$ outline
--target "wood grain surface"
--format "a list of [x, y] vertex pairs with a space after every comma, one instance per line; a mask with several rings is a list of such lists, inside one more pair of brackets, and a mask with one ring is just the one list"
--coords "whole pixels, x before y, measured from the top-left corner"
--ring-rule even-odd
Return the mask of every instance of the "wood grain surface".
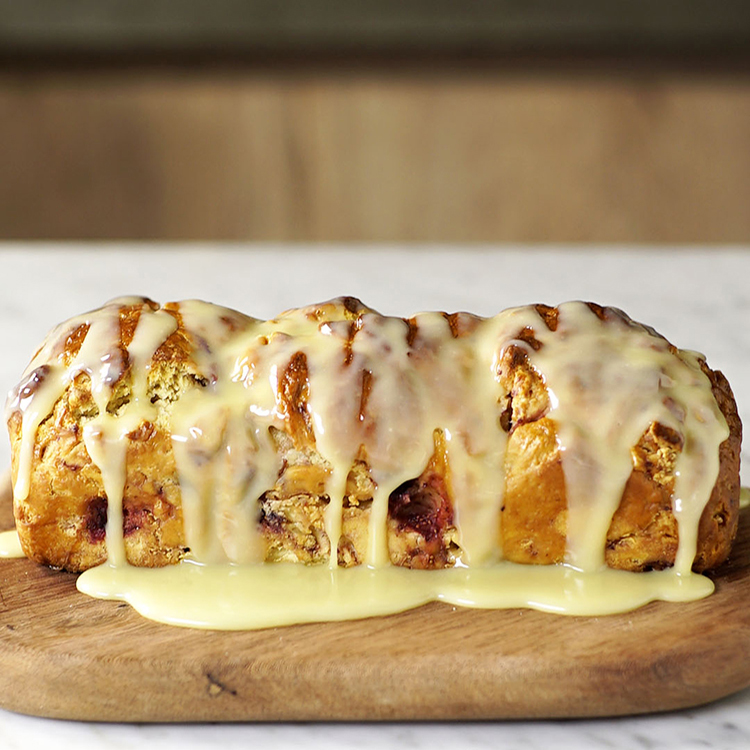
[[[0, 706], [17, 712], [57, 718], [132, 722], [207, 721], [489, 719], [607, 716], [662, 711], [707, 703], [750, 685], [750, 514], [745, 510], [733, 559], [716, 574], [717, 592], [706, 600], [689, 604], [654, 603], [634, 612], [599, 618], [564, 617], [524, 610], [480, 611], [433, 604], [399, 615], [340, 623], [325, 623], [234, 633], [190, 630], [159, 625], [143, 619], [125, 604], [90, 599], [75, 590], [75, 575], [52, 571], [25, 560], [0, 560]], [[0, 491], [0, 529], [12, 527], [9, 488]]]
[[575, 242], [746, 243], [750, 241], [750, 76], [746, 70], [671, 70], [644, 62], [530, 65], [503, 61], [476, 65], [330, 65], [82, 68], [0, 68], [0, 237], [18, 239], [106, 239], [376, 242]]

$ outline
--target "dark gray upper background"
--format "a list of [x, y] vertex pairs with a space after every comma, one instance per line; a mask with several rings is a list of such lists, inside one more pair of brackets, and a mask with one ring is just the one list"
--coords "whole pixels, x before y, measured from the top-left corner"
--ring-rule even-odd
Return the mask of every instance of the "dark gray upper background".
[[0, 0], [0, 53], [7, 55], [81, 54], [87, 55], [223, 53], [228, 54], [287, 53], [500, 53], [576, 52], [725, 53], [746, 55], [750, 48], [750, 0], [449, 0], [167, 0]]

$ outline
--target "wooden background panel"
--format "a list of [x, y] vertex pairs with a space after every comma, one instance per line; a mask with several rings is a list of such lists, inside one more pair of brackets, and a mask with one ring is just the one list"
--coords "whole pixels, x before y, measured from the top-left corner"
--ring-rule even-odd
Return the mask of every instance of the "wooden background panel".
[[0, 76], [0, 238], [107, 238], [368, 241], [547, 241], [750, 242], [750, 76], [741, 70], [702, 73], [637, 66], [524, 66], [495, 63], [459, 67], [418, 65], [246, 65], [195, 68], [172, 65], [4, 69]]

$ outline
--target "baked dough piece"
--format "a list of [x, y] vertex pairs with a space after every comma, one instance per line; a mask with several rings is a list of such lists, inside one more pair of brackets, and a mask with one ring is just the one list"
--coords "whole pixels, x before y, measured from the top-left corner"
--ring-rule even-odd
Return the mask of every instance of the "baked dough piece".
[[[556, 398], [535, 355], [579, 345], [564, 317], [569, 313], [598, 335], [628, 335], [684, 370], [686, 356], [617, 310], [575, 302], [559, 308], [535, 306], [487, 321], [468, 314], [426, 314], [406, 320], [381, 316], [350, 297], [286, 313], [273, 321], [258, 321], [227, 309], [196, 302], [159, 305], [143, 298], [125, 298], [54, 329], [8, 402], [17, 529], [26, 555], [41, 563], [77, 572], [105, 562], [112, 487], [120, 487], [124, 554], [133, 566], [160, 566], [177, 562], [189, 553], [200, 558], [320, 563], [330, 560], [332, 546], [341, 567], [386, 560], [398, 566], [432, 569], [504, 558], [519, 563], [555, 564], [567, 560], [569, 502]], [[673, 504], [677, 463], [694, 435], [678, 428], [692, 405], [674, 402], [663, 372], [653, 397], [667, 403], [666, 419], [648, 422], [628, 450], [630, 469], [601, 546], [608, 567], [638, 571], [674, 565], [681, 535]], [[690, 359], [722, 425], [727, 435], [715, 444], [719, 465], [708, 497], [702, 498], [693, 568], [700, 571], [715, 567], [727, 558], [738, 522], [741, 427], [731, 390], [723, 376], [698, 359]]]
[[[566, 507], [565, 480], [555, 423], [549, 416], [549, 396], [541, 377], [530, 364], [526, 352], [512, 344], [506, 349], [499, 372], [500, 380], [509, 394], [503, 420], [509, 436], [506, 464], [506, 487], [502, 520], [502, 546], [506, 558], [516, 562], [548, 564], [563, 562], [566, 542]], [[684, 440], [675, 430], [654, 421], [631, 450], [633, 468], [606, 535], [605, 559], [608, 566], [617, 569], [640, 571], [670, 567], [674, 563], [678, 545], [677, 523], [672, 508], [676, 459], [684, 447]], [[716, 567], [726, 559], [737, 529], [739, 501], [739, 462], [742, 428], [729, 384], [721, 373], [713, 371], [701, 360], [701, 368], [709, 380], [713, 394], [728, 424], [730, 435], [720, 446], [720, 469], [718, 478], [700, 519], [698, 549], [692, 568], [699, 572]], [[622, 317], [621, 311], [590, 304], [591, 311], [605, 323]], [[537, 305], [544, 326], [556, 330], [557, 309]], [[524, 331], [522, 337], [534, 347], [534, 331]]]

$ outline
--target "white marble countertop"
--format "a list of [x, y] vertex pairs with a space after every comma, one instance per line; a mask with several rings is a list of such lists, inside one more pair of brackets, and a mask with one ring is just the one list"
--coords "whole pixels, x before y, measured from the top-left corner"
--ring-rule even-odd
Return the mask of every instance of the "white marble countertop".
[[[48, 329], [60, 321], [122, 294], [144, 294], [161, 301], [199, 297], [233, 307], [258, 317], [271, 317], [283, 309], [346, 294], [357, 296], [383, 313], [406, 315], [423, 309], [466, 310], [488, 315], [517, 304], [585, 299], [621, 307], [636, 319], [654, 326], [678, 346], [703, 351], [714, 368], [722, 369], [733, 386], [744, 422], [750, 425], [750, 248], [502, 247], [357, 247], [238, 245], [57, 245], [0, 244], [0, 389], [10, 389]], [[0, 746], [5, 750], [54, 745], [59, 750], [87, 747], [116, 748], [203, 748], [292, 747], [321, 748], [390, 746], [407, 748], [448, 747], [558, 748], [750, 748], [750, 688], [713, 705], [664, 715], [601, 720], [457, 723], [174, 725], [110, 725], [55, 721], [17, 715], [0, 710]], [[750, 484], [750, 451], [747, 442], [743, 452], [743, 485]], [[0, 441], [0, 469], [9, 463], [9, 448]]]

